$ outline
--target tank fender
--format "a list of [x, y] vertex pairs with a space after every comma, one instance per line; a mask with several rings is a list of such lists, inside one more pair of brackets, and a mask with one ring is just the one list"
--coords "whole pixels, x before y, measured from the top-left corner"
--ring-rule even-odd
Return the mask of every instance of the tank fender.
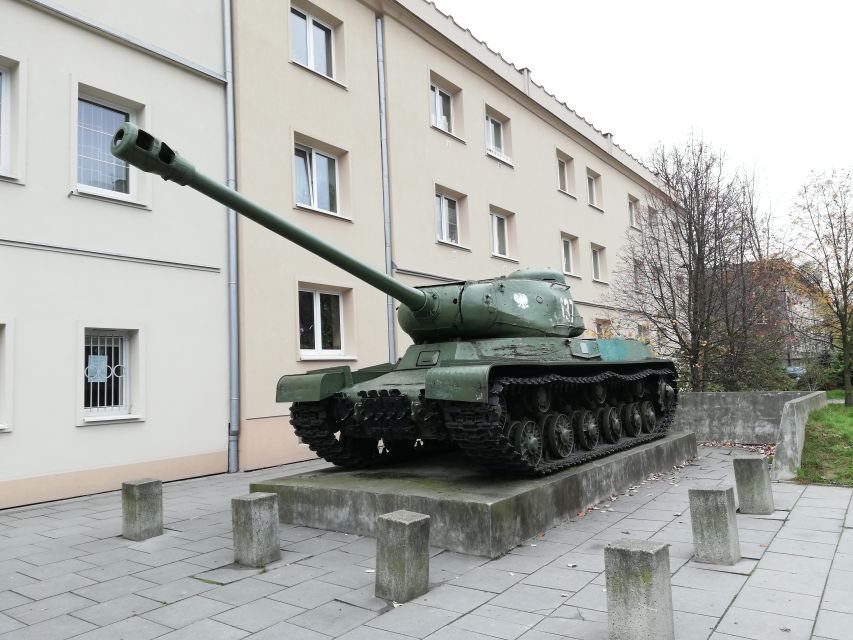
[[352, 373], [349, 366], [342, 366], [312, 371], [308, 373], [282, 376], [277, 383], [276, 402], [306, 402], [319, 401], [327, 398], [344, 388], [353, 385]]
[[488, 400], [489, 378], [491, 364], [478, 364], [476, 365], [456, 365], [434, 367], [427, 372], [425, 382], [425, 394], [428, 399], [483, 403]]

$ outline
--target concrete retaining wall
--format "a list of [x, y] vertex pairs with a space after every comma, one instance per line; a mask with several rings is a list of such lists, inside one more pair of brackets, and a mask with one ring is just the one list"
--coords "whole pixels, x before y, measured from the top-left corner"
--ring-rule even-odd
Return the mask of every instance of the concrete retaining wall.
[[734, 392], [680, 393], [673, 431], [694, 431], [699, 441], [730, 441], [743, 444], [776, 442], [777, 446], [773, 469], [773, 479], [782, 480], [794, 477], [799, 464], [803, 446], [805, 426], [809, 412], [827, 405], [826, 392]]

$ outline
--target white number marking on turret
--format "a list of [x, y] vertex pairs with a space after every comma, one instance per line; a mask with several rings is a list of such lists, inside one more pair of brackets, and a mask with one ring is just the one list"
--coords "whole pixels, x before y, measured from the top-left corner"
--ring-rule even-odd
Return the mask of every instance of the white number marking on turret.
[[528, 297], [523, 293], [516, 293], [512, 296], [517, 305], [522, 309], [528, 309]]

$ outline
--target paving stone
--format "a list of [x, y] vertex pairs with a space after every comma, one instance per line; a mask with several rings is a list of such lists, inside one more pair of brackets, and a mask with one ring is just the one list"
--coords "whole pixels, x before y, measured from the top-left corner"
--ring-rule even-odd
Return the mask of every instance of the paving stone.
[[92, 624], [68, 615], [61, 615], [27, 627], [8, 632], [0, 636], [0, 640], [64, 640], [96, 628]]
[[516, 584], [492, 600], [491, 604], [502, 607], [546, 615], [562, 604], [565, 600], [562, 591], [543, 587], [521, 584]]
[[580, 609], [573, 607], [559, 608], [566, 610], [561, 613], [559, 609], [557, 615], [544, 619], [536, 626], [536, 630], [556, 635], [562, 638], [570, 638], [584, 640], [608, 640], [607, 614], [601, 611]]
[[376, 540], [373, 538], [362, 538], [360, 539], [340, 547], [337, 550], [339, 551], [367, 557], [371, 557], [376, 555]]
[[271, 598], [280, 601], [310, 609], [319, 606], [332, 600], [339, 595], [349, 592], [349, 588], [338, 585], [313, 581], [309, 581], [282, 590], [270, 595]]
[[793, 593], [769, 589], [752, 587], [749, 580], [735, 599], [734, 606], [740, 608], [791, 616], [814, 621], [821, 601], [819, 597]]
[[351, 565], [335, 571], [318, 576], [317, 580], [356, 589], [375, 582], [375, 573], [361, 566], [355, 565]]
[[149, 640], [160, 637], [170, 632], [171, 628], [137, 617], [133, 617], [110, 624], [75, 637], [75, 640]]
[[181, 561], [138, 572], [134, 576], [156, 584], [165, 584], [183, 578], [201, 573], [205, 570], [199, 565]]
[[160, 637], [160, 640], [237, 640], [247, 636], [248, 632], [236, 628], [213, 620], [200, 620], [181, 629], [167, 634]]
[[26, 555], [19, 556], [21, 560], [39, 566], [74, 558], [85, 555], [85, 552], [72, 548], [60, 548], [51, 550], [40, 549], [37, 553], [30, 553]]
[[[406, 636], [399, 634], [375, 628], [367, 627], [359, 627], [339, 637], [339, 640], [411, 640], [411, 636]], [[328, 636], [322, 636], [325, 638]]]
[[518, 573], [529, 574], [554, 561], [546, 557], [525, 556], [514, 554], [508, 554], [500, 558], [490, 562], [484, 566], [491, 569], [502, 570]]
[[824, 559], [771, 552], [767, 552], [759, 562], [758, 568], [797, 574], [820, 574], [824, 575], [828, 573], [831, 563], [829, 559]]
[[16, 586], [12, 589], [18, 593], [27, 597], [37, 600], [53, 596], [73, 590], [77, 588], [82, 588], [96, 584], [94, 581], [72, 573], [59, 576], [42, 581], [36, 582], [31, 582], [22, 586]]
[[90, 564], [78, 558], [74, 558], [45, 565], [38, 566], [25, 563], [20, 563], [22, 566], [17, 569], [17, 571], [37, 580], [45, 580], [67, 574], [95, 568], [95, 565]]
[[565, 600], [567, 606], [583, 609], [588, 609], [607, 612], [607, 597], [605, 585], [591, 583], [582, 589]]
[[121, 597], [74, 611], [74, 616], [100, 626], [109, 625], [129, 617], [136, 616], [161, 606], [161, 603], [134, 594], [130, 594]]
[[209, 569], [218, 568], [232, 563], [234, 559], [234, 555], [232, 549], [223, 548], [217, 550], [202, 554], [189, 557], [185, 561], [205, 567]]
[[232, 608], [229, 604], [207, 599], [201, 596], [193, 596], [161, 608], [142, 614], [142, 617], [175, 629], [184, 627], [192, 623], [218, 614]]
[[827, 588], [840, 589], [849, 589], [853, 584], [853, 572], [849, 571], [843, 571], [835, 569], [832, 569], [829, 574], [826, 584]]
[[181, 548], [170, 548], [155, 552], [144, 552], [138, 551], [134, 554], [133, 559], [137, 563], [146, 565], [150, 567], [158, 567], [182, 560], [188, 560], [198, 555], [194, 552]]
[[289, 623], [332, 636], [339, 636], [367, 622], [376, 617], [376, 613], [341, 602], [334, 601], [326, 603], [316, 608], [290, 618]]
[[821, 610], [818, 615], [814, 631], [816, 636], [822, 637], [834, 640], [849, 640], [853, 626], [853, 614], [839, 612], [826, 610]]
[[717, 623], [717, 617], [679, 611], [673, 611], [675, 637], [679, 640], [707, 640]]
[[0, 634], [4, 634], [11, 631], [21, 628], [25, 626], [23, 623], [4, 614], [0, 613]]
[[444, 627], [429, 635], [426, 640], [493, 640], [494, 637], [472, 631], [458, 628], [451, 625]]
[[454, 621], [461, 614], [445, 610], [411, 603], [407, 603], [369, 621], [368, 626], [419, 638], [423, 638]]
[[453, 585], [497, 593], [501, 593], [524, 578], [526, 574], [494, 569], [488, 564], [477, 568], [462, 575], [452, 581]]
[[344, 552], [335, 549], [306, 559], [301, 561], [301, 564], [321, 568], [336, 570], [347, 566], [354, 565], [364, 560], [364, 556]]
[[672, 578], [672, 584], [692, 588], [729, 593], [733, 595], [738, 592], [746, 580], [746, 577], [740, 575], [692, 568], [686, 565], [674, 574]]
[[307, 580], [321, 576], [329, 572], [325, 569], [317, 568], [299, 564], [292, 564], [259, 574], [257, 575], [257, 579], [270, 582], [284, 586], [292, 586], [297, 585]]
[[[330, 636], [301, 627], [292, 624], [288, 622], [281, 622], [277, 624], [251, 636], [252, 640], [328, 640]], [[341, 636], [342, 639], [347, 636]]]
[[326, 532], [318, 529], [300, 526], [292, 526], [280, 525], [279, 535], [280, 539], [288, 541], [292, 543], [298, 542], [317, 537]]
[[712, 571], [717, 571], [742, 575], [747, 576], [751, 575], [757, 565], [757, 559], [742, 558], [734, 564], [730, 565], [722, 565], [692, 561], [687, 562], [685, 566], [696, 569]]
[[264, 567], [257, 568], [236, 564], [231, 564], [226, 566], [198, 573], [193, 576], [197, 579], [222, 585], [226, 585], [249, 578], [256, 576], [264, 572]]
[[523, 579], [522, 583], [537, 586], [560, 590], [566, 592], [575, 592], [581, 589], [594, 579], [598, 574], [573, 568], [548, 566], [537, 571]]
[[215, 589], [217, 585], [186, 577], [175, 581], [155, 586], [138, 592], [139, 595], [165, 605], [174, 603], [181, 600]]
[[826, 581], [826, 576], [822, 574], [798, 574], [794, 576], [785, 572], [763, 569], [758, 567], [749, 578], [749, 585], [753, 587], [772, 589], [792, 593], [815, 596], [820, 596], [823, 592]]
[[722, 619], [717, 628], [718, 631], [745, 638], [750, 638], [756, 640], [808, 640], [811, 634], [812, 622], [804, 619], [739, 608], [731, 607]]
[[245, 604], [281, 590], [281, 586], [273, 583], [248, 578], [243, 580], [218, 587], [206, 592], [204, 597], [223, 602], [237, 606]]
[[464, 616], [451, 623], [450, 627], [462, 630], [468, 632], [478, 632], [483, 633], [490, 637], [500, 638], [504, 640], [513, 640], [529, 630], [530, 626], [484, 617], [473, 613]]
[[673, 610], [691, 613], [716, 615], [714, 616], [721, 617], [732, 602], [734, 595], [723, 591], [712, 591], [675, 585], [672, 588]]
[[285, 550], [311, 554], [312, 555], [318, 555], [338, 548], [347, 543], [339, 541], [314, 537], [300, 542], [293, 543], [284, 547]]
[[293, 617], [305, 611], [303, 608], [265, 598], [261, 598], [230, 610], [216, 616], [213, 619], [250, 632], [256, 632]]
[[461, 613], [467, 613], [487, 602], [494, 596], [491, 592], [487, 592], [445, 584], [411, 601], [416, 604], [444, 609]]
[[0, 591], [0, 611], [23, 605], [33, 601], [31, 599], [11, 591]]
[[827, 544], [787, 539], [783, 539], [776, 537], [767, 549], [770, 552], [804, 556], [812, 558], [817, 558], [832, 559], [835, 553], [836, 547], [835, 543]]
[[853, 583], [847, 585], [850, 590], [831, 587], [825, 589], [820, 606], [822, 610], [828, 610], [842, 613], [853, 614]]
[[132, 576], [121, 577], [74, 590], [75, 594], [100, 602], [104, 602], [118, 597], [124, 595], [136, 592], [152, 587], [154, 583]]

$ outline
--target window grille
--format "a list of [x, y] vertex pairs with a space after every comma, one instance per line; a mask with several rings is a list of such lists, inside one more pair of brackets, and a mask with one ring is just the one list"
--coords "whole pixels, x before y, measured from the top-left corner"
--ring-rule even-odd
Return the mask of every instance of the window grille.
[[128, 361], [128, 335], [115, 331], [87, 331], [85, 335], [84, 360], [84, 415], [88, 417], [115, 415], [128, 415], [130, 406], [129, 391], [130, 372]]

